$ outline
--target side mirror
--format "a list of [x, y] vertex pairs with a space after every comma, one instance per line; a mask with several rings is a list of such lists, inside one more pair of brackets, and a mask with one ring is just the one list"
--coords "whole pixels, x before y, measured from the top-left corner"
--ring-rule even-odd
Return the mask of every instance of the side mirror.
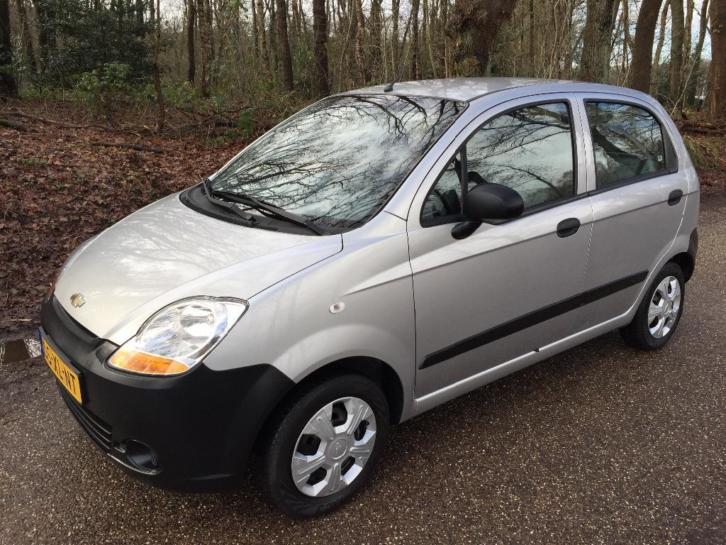
[[467, 220], [456, 225], [452, 230], [452, 236], [457, 239], [465, 238], [472, 234], [484, 220], [503, 220], [512, 219], [520, 216], [524, 209], [524, 203], [520, 194], [511, 188], [495, 183], [485, 183], [476, 186], [467, 193], [464, 200], [464, 210]]

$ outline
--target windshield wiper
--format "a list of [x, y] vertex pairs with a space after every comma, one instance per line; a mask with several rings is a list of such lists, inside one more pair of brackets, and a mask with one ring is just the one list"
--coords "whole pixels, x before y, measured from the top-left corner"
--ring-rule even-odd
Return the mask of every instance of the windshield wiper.
[[209, 202], [219, 207], [229, 211], [235, 214], [241, 218], [247, 223], [253, 224], [257, 221], [254, 216], [243, 211], [227, 201], [215, 197], [213, 191], [209, 185], [209, 180], [207, 177], [202, 184], [203, 190], [202, 192]]
[[[263, 214], [269, 216], [301, 226], [318, 235], [322, 235], [325, 233], [312, 223], [298, 215], [246, 194], [239, 194], [234, 192], [212, 189], [210, 179], [206, 178], [203, 183], [204, 188], [210, 200], [214, 199], [218, 203], [220, 199], [248, 206], [257, 210]], [[242, 212], [232, 206], [236, 211]]]

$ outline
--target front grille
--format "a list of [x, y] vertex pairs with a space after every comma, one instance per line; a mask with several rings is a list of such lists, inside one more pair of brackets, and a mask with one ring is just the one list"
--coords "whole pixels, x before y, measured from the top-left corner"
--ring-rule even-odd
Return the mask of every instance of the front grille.
[[62, 397], [72, 414], [91, 438], [100, 446], [108, 451], [112, 450], [113, 441], [112, 440], [112, 430], [111, 426], [107, 424], [80, 405], [73, 400], [69, 394], [59, 385], [60, 392]]

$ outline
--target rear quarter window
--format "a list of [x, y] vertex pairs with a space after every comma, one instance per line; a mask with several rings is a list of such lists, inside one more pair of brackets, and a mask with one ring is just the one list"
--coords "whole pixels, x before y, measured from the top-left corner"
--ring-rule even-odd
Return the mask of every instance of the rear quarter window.
[[611, 102], [586, 101], [586, 111], [593, 144], [597, 189], [646, 178], [672, 171], [671, 164], [672, 149], [666, 135], [657, 119], [647, 110], [630, 104]]

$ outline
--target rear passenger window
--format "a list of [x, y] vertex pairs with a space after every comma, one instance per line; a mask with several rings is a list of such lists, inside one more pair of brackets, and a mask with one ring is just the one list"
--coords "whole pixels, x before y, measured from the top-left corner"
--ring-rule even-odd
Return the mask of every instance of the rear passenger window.
[[602, 188], [667, 171], [666, 149], [663, 133], [660, 125], [653, 115], [641, 108], [632, 105], [608, 102], [586, 102], [586, 109], [594, 150], [597, 188]]

